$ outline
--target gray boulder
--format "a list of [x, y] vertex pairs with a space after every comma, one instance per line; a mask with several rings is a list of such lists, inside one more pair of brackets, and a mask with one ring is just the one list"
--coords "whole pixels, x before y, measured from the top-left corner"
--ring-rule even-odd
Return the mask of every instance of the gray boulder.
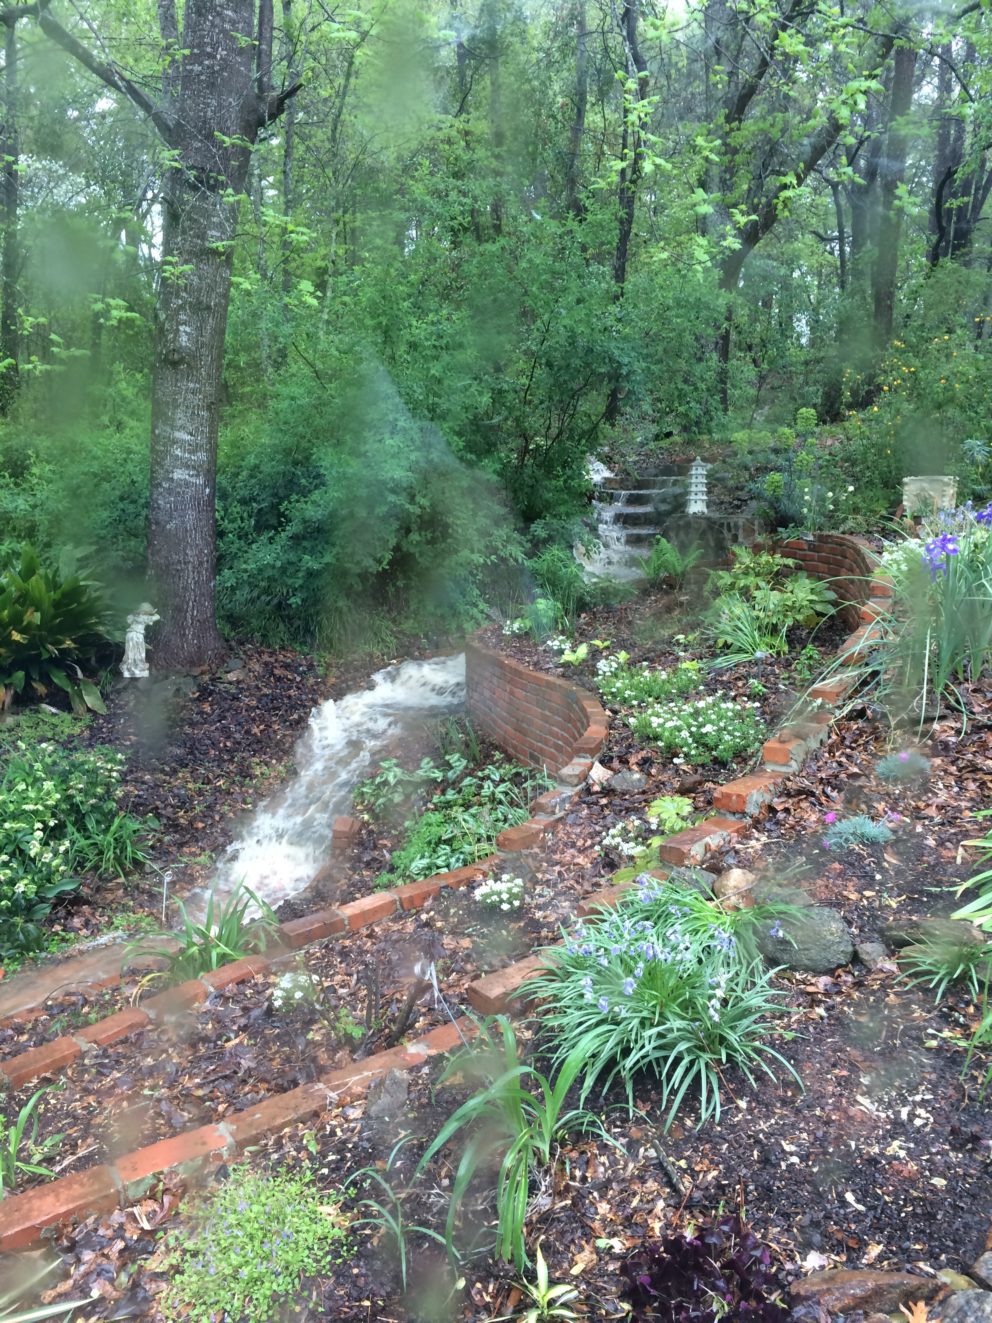
[[975, 1289], [956, 1292], [943, 1303], [940, 1310], [940, 1316], [944, 1323], [992, 1323], [992, 1292]]
[[758, 947], [765, 960], [771, 965], [824, 974], [849, 963], [854, 951], [853, 939], [839, 914], [828, 907], [810, 906], [797, 913], [785, 914], [759, 928]]

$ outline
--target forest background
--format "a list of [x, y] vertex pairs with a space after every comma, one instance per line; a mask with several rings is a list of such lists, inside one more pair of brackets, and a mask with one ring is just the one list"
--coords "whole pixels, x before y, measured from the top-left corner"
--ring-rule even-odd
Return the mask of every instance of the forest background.
[[[123, 611], [157, 588], [169, 599], [168, 555], [158, 555], [158, 584], [147, 583], [149, 487], [163, 491], [162, 402], [192, 381], [205, 418], [197, 523], [210, 590], [216, 502], [216, 611], [225, 634], [308, 647], [392, 649], [399, 634], [463, 629], [550, 575], [588, 523], [590, 456], [637, 468], [701, 447], [783, 527], [819, 520], [859, 531], [894, 510], [903, 474], [955, 472], [962, 498], [988, 487], [992, 325], [992, 253], [985, 210], [992, 185], [992, 36], [986, 7], [775, 0], [608, 1], [484, 0], [467, 6], [390, 0], [336, 6], [320, 0], [55, 1], [0, 10], [5, 42], [0, 88], [0, 552], [32, 543], [49, 562], [73, 563], [111, 587]], [[218, 353], [169, 357], [169, 322], [184, 301], [189, 324], [218, 339]], [[191, 183], [223, 216], [188, 255]], [[245, 85], [254, 97], [250, 129], [238, 130]], [[192, 167], [189, 139], [213, 153], [209, 167]], [[209, 100], [225, 96], [235, 112], [235, 131]], [[181, 661], [211, 652], [209, 628]]]

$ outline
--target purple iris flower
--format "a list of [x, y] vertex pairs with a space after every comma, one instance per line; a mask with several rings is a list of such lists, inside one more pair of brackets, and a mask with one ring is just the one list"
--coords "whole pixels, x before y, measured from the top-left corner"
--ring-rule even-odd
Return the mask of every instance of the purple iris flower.
[[949, 569], [950, 557], [960, 554], [956, 536], [950, 533], [944, 533], [924, 543], [924, 557], [928, 564], [931, 580], [935, 581], [939, 572]]

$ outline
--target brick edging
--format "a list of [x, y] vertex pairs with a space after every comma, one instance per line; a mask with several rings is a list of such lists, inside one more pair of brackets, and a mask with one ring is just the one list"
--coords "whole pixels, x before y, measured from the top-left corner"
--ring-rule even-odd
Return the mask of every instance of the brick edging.
[[827, 741], [839, 709], [857, 682], [858, 676], [851, 669], [883, 635], [879, 620], [890, 608], [892, 580], [879, 571], [878, 559], [864, 540], [846, 534], [819, 534], [809, 540], [792, 540], [781, 544], [780, 550], [796, 558], [811, 576], [837, 582], [839, 573], [849, 576], [841, 581], [852, 594], [838, 607], [849, 612], [848, 620], [857, 626], [838, 648], [838, 655], [848, 665], [809, 689], [808, 695], [818, 706], [803, 717], [784, 724], [763, 746], [758, 768], [716, 788], [713, 798], [714, 815], [666, 839], [660, 850], [664, 861], [685, 866], [700, 864], [708, 852], [718, 850], [749, 830], [752, 821], [779, 792], [789, 776], [799, 772], [810, 753]]

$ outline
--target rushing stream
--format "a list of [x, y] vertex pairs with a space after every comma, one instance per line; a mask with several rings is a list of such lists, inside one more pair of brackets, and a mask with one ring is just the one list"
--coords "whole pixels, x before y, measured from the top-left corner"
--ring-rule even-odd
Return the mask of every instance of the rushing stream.
[[263, 899], [274, 905], [305, 888], [329, 855], [333, 818], [349, 810], [354, 786], [409, 731], [422, 722], [461, 709], [465, 696], [465, 658], [461, 655], [406, 662], [375, 673], [368, 688], [326, 702], [314, 710], [294, 755], [298, 773], [259, 807], [220, 860], [217, 877], [217, 892], [227, 894], [242, 880]]

